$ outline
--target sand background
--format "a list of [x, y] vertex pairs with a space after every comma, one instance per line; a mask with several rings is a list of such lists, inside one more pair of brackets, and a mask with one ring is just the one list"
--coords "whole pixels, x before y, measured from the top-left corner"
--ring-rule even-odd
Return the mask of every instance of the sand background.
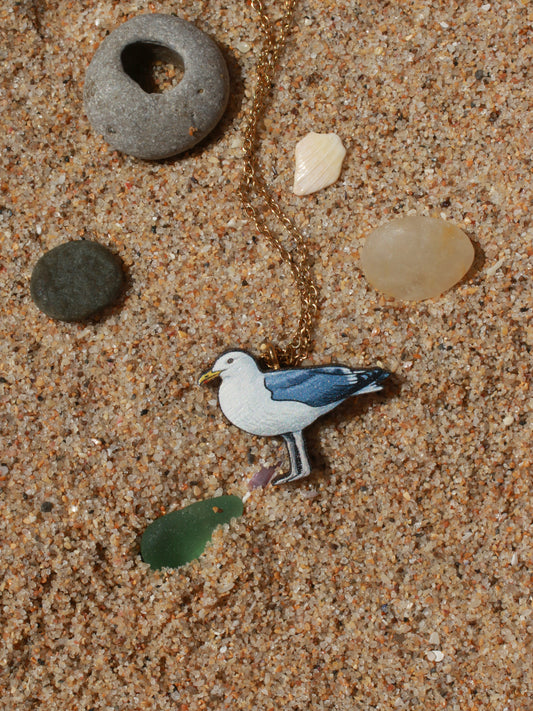
[[[163, 513], [223, 492], [245, 495], [248, 480], [263, 466], [286, 461], [281, 442], [248, 436], [225, 423], [216, 403], [216, 389], [196, 386], [198, 376], [222, 350], [235, 346], [257, 352], [264, 339], [286, 340], [299, 308], [289, 271], [255, 233], [237, 201], [243, 118], [249, 108], [260, 39], [255, 11], [242, 1], [6, 1], [0, 10], [1, 53], [0, 372], [1, 708], [6, 710], [275, 709], [469, 709], [525, 711], [533, 698], [531, 427], [527, 382], [531, 367], [531, 253], [532, 5], [522, 0], [445, 2], [301, 1], [263, 128], [260, 157], [267, 183], [306, 238], [322, 299], [310, 363], [381, 364], [397, 372], [387, 393], [348, 403], [308, 432], [315, 472], [299, 484], [253, 492], [243, 517], [217, 532], [201, 559], [180, 570], [154, 573], [139, 558], [139, 538], [146, 526]], [[174, 12], [210, 34], [224, 50], [233, 81], [230, 105], [217, 130], [197, 148], [176, 160], [148, 163], [114, 152], [90, 128], [81, 103], [85, 70], [99, 43], [116, 25], [142, 12]], [[476, 262], [466, 279], [441, 297], [421, 303], [402, 303], [375, 293], [362, 276], [357, 258], [368, 231], [395, 216], [414, 214], [443, 216], [463, 228], [476, 245]], [[28, 294], [32, 266], [45, 251], [68, 239], [95, 238], [122, 256], [130, 283], [124, 300], [96, 323], [70, 324], [53, 321], [37, 310]], [[337, 184], [308, 198], [292, 195], [294, 143], [309, 131], [338, 133], [349, 150]]]

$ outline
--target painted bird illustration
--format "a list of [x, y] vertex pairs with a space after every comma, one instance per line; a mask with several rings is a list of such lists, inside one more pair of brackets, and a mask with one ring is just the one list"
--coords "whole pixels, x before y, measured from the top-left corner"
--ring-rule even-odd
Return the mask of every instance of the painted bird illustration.
[[356, 369], [334, 365], [279, 370], [264, 372], [260, 370], [254, 358], [246, 351], [234, 350], [223, 354], [215, 361], [211, 369], [200, 376], [199, 385], [219, 377], [221, 381], [218, 394], [219, 403], [224, 416], [239, 429], [258, 436], [281, 436], [286, 443], [290, 462], [290, 470], [274, 479], [273, 484], [279, 484], [307, 477], [311, 471], [302, 431], [321, 416], [330, 411], [350, 397], [382, 390], [382, 382], [391, 374], [382, 368]]

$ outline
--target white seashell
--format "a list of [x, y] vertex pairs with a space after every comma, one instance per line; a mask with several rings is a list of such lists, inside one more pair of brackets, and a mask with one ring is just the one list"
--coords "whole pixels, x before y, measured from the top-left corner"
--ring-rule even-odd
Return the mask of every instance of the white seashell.
[[296, 195], [301, 196], [310, 194], [330, 185], [336, 181], [340, 174], [342, 164], [346, 151], [339, 137], [335, 134], [320, 134], [311, 132], [298, 142], [295, 149], [295, 174], [293, 190]]

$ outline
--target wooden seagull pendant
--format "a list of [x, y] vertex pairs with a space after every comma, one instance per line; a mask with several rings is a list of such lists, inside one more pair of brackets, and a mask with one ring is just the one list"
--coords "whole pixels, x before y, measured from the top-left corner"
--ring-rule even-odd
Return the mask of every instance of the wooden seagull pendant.
[[281, 436], [286, 443], [290, 462], [290, 471], [274, 478], [273, 485], [302, 479], [310, 474], [310, 467], [302, 431], [321, 416], [333, 409], [349, 397], [378, 391], [382, 389], [381, 383], [391, 374], [381, 368], [357, 369], [341, 366], [323, 366], [262, 372], [253, 357], [245, 351], [236, 350], [225, 353], [218, 358], [210, 370], [203, 374], [199, 380], [200, 385], [220, 376], [221, 382], [218, 394], [219, 403], [223, 413], [230, 422], [240, 429], [258, 436]]

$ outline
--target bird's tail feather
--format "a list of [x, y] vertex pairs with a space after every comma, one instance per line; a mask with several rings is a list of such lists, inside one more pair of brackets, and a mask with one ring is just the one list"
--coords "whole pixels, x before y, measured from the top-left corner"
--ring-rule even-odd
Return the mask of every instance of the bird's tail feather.
[[357, 391], [357, 395], [370, 393], [380, 391], [383, 389], [383, 386], [377, 383], [373, 383]]

